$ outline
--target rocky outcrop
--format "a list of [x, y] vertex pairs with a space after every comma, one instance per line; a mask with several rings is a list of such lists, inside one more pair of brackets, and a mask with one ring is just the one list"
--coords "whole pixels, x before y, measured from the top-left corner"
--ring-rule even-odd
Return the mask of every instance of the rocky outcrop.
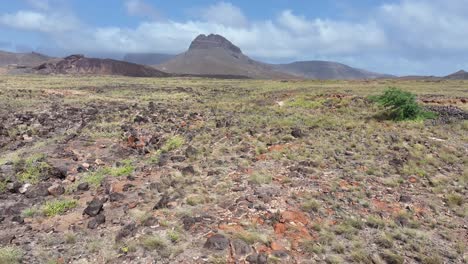
[[103, 75], [119, 75], [135, 77], [166, 77], [170, 75], [151, 67], [127, 62], [109, 59], [87, 58], [83, 55], [72, 55], [59, 60], [49, 61], [38, 66], [35, 69], [37, 73], [46, 74], [80, 74]]

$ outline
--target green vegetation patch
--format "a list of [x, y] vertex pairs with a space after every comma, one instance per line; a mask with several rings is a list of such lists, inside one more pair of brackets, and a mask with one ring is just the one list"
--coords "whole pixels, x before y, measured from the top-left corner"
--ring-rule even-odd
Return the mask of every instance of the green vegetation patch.
[[39, 183], [40, 179], [43, 174], [47, 173], [50, 168], [51, 168], [49, 164], [45, 162], [46, 156], [43, 154], [35, 154], [30, 157], [24, 161], [24, 164], [21, 164], [23, 161], [19, 161], [16, 165], [19, 166], [24, 165], [22, 171], [17, 174], [17, 177], [20, 182], [27, 183], [35, 184]]
[[435, 113], [424, 111], [421, 106], [417, 103], [416, 99], [416, 95], [410, 92], [404, 91], [400, 89], [392, 87], [384, 91], [382, 95], [371, 97], [370, 99], [385, 108], [385, 114], [391, 119], [397, 121], [409, 120], [424, 119], [432, 118], [437, 117]]
[[0, 264], [13, 264], [20, 263], [23, 256], [23, 254], [21, 250], [15, 247], [9, 246], [5, 246], [7, 247], [0, 247]]
[[56, 200], [54, 201], [49, 201], [44, 204], [41, 209], [44, 215], [48, 217], [52, 217], [58, 215], [63, 214], [69, 210], [74, 208], [78, 205], [76, 200]]

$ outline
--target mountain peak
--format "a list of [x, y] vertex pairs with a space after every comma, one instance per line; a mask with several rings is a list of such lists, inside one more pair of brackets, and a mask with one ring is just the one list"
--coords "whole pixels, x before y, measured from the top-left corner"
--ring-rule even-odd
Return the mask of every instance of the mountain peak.
[[217, 34], [213, 34], [207, 35], [202, 34], [198, 36], [192, 41], [192, 42], [189, 48], [189, 50], [203, 49], [220, 48], [226, 49], [232, 52], [237, 53], [242, 53], [241, 49], [233, 44], [228, 40], [222, 36]]

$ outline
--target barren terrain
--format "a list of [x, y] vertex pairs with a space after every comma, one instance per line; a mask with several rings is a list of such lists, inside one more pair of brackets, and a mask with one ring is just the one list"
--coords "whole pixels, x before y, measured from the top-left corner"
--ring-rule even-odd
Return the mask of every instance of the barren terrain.
[[[467, 218], [468, 82], [443, 80], [429, 81], [378, 80], [366, 81], [298, 81], [218, 80], [198, 78], [157, 78], [34, 76], [0, 76], [0, 263], [466, 263], [468, 233]], [[436, 120], [396, 122], [382, 119], [381, 110], [367, 99], [391, 86], [414, 92], [422, 104], [440, 115]]]

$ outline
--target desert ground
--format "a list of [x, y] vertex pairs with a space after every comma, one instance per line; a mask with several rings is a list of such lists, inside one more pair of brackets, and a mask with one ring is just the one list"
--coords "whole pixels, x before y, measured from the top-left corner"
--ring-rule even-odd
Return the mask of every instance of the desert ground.
[[[27, 76], [0, 76], [0, 263], [328, 263], [466, 263], [468, 259], [467, 153], [468, 149], [468, 81], [442, 80], [297, 81], [235, 80], [219, 80], [199, 78], [137, 78], [101, 76]], [[389, 87], [396, 87], [417, 94], [419, 103], [438, 114], [436, 119], [398, 122], [382, 118], [382, 108], [369, 100], [369, 96], [380, 94]]]

